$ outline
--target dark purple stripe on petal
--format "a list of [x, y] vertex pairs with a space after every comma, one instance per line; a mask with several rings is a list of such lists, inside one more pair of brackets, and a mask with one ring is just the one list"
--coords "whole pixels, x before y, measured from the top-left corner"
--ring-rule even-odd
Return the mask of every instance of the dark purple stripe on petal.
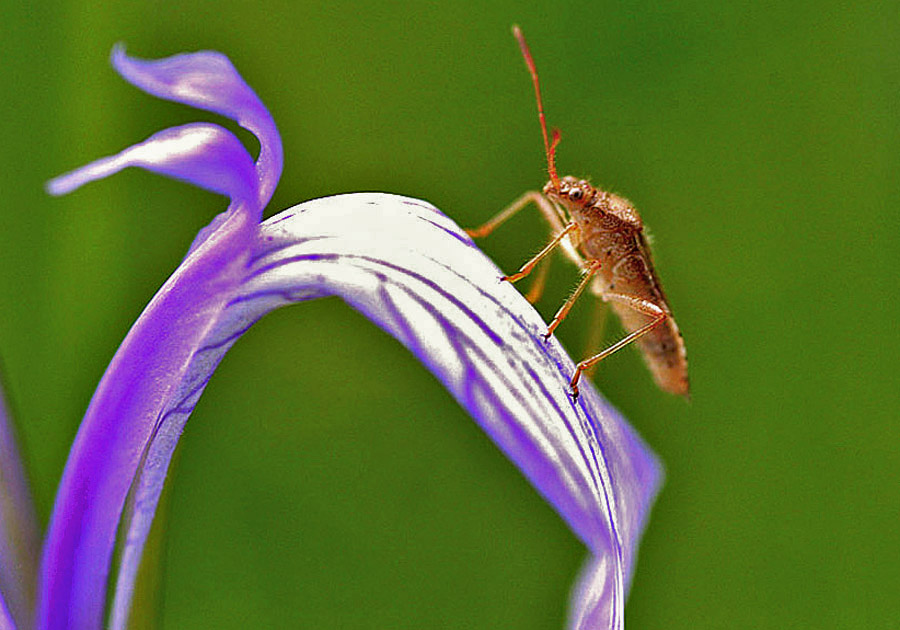
[[352, 260], [356, 259], [383, 266], [408, 276], [426, 285], [459, 308], [491, 338], [493, 342], [499, 345], [503, 345], [504, 341], [484, 320], [478, 317], [463, 303], [452, 294], [427, 277], [381, 259], [351, 254], [311, 254], [288, 257], [270, 265], [261, 266], [254, 270], [250, 277], [268, 273], [279, 267], [299, 262], [310, 261], [338, 261], [342, 259]]
[[134, 507], [130, 512], [115, 599], [112, 628], [123, 628], [137, 567], [172, 454], [185, 422], [219, 361], [233, 342], [266, 312], [291, 301], [322, 295], [338, 295], [406, 345], [447, 387], [552, 504], [602, 562], [593, 563], [572, 606], [581, 630], [600, 618], [620, 627], [625, 582], [648, 507], [658, 487], [658, 464], [640, 440], [586, 383], [577, 406], [568, 397], [568, 379], [573, 365], [554, 340], [543, 342], [543, 321], [509, 284], [496, 282], [500, 272], [469, 243], [453, 235], [455, 227], [428, 204], [390, 195], [358, 194], [311, 201], [265, 223], [257, 240], [252, 269], [246, 273], [239, 293], [231, 298], [201, 343], [196, 344], [181, 381], [161, 410], [135, 484]]
[[420, 219], [430, 224], [434, 227], [443, 231], [452, 237], [458, 240], [464, 244], [471, 247], [477, 247], [472, 239], [468, 236], [456, 230], [454, 230], [420, 216]]
[[257, 249], [251, 258], [250, 263], [252, 264], [263, 257], [270, 256], [281, 250], [295, 247], [300, 244], [326, 239], [333, 238], [332, 236], [312, 236], [300, 239], [294, 242], [287, 242], [271, 240], [258, 245]]
[[229, 305], [237, 305], [243, 302], [254, 302], [264, 298], [278, 298], [286, 304], [291, 303], [297, 303], [330, 295], [321, 290], [313, 288], [305, 288], [298, 291], [284, 290], [268, 290], [247, 294], [240, 295], [232, 300]]
[[[420, 200], [405, 198], [401, 203], [406, 206], [411, 206], [421, 211], [423, 210], [431, 214], [437, 215], [446, 218], [446, 215], [433, 205], [423, 200]], [[368, 205], [379, 205], [377, 202]]]

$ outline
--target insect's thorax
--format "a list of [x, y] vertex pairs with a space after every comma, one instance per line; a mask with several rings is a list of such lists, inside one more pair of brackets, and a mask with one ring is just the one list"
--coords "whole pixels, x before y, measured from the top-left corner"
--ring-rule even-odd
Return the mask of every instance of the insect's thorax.
[[610, 282], [621, 281], [643, 283], [650, 269], [639, 270], [636, 261], [628, 261], [633, 258], [643, 258], [649, 256], [643, 245], [643, 224], [635, 208], [627, 199], [594, 187], [586, 181], [569, 176], [559, 180], [556, 186], [551, 180], [544, 188], [544, 194], [564, 210], [568, 216], [578, 227], [574, 240], [586, 259], [601, 261], [600, 275]]

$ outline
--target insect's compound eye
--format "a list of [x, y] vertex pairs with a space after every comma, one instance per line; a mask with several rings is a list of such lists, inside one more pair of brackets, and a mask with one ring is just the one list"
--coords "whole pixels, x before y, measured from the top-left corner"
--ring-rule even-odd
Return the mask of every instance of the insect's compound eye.
[[571, 190], [568, 194], [569, 198], [574, 201], [580, 201], [583, 197], [583, 193], [581, 189], [576, 188]]

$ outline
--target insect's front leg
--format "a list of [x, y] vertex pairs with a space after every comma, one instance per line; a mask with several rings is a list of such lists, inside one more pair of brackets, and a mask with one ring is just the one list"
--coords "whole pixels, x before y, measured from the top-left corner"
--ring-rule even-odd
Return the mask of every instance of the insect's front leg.
[[[562, 226], [552, 207], [543, 195], [536, 191], [528, 191], [482, 225], [476, 228], [464, 230], [473, 238], [480, 238], [488, 236], [497, 228], [510, 218], [516, 214], [530, 203], [534, 203], [541, 211], [548, 220], [553, 224], [554, 220]], [[553, 215], [553, 219], [550, 219], [550, 215]]]
[[573, 222], [565, 226], [563, 230], [554, 236], [552, 240], [536, 255], [522, 266], [518, 272], [509, 276], [504, 276], [503, 279], [511, 282], [515, 282], [523, 278], [529, 274], [540, 261], [553, 252], [553, 251], [560, 243], [564, 239], [571, 233], [578, 229], [578, 225]]
[[[582, 268], [584, 266], [581, 258], [575, 250], [577, 233], [560, 210], [543, 195], [536, 191], [528, 191], [484, 224], [476, 228], [466, 229], [467, 233], [474, 238], [485, 237], [529, 204], [533, 203], [540, 211], [555, 235], [550, 244], [520, 269], [517, 273], [503, 279], [514, 282], [524, 277], [558, 245], [563, 244], [563, 249], [567, 256]], [[543, 291], [543, 278], [549, 266], [549, 260], [541, 267], [541, 274], [527, 293], [526, 298], [533, 303], [539, 298]], [[563, 243], [563, 236], [569, 235], [570, 244]]]

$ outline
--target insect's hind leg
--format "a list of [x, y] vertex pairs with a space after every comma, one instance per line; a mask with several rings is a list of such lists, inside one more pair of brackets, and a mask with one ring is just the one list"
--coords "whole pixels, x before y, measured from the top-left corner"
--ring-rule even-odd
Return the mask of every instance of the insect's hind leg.
[[625, 304], [638, 311], [652, 317], [648, 323], [635, 330], [597, 354], [578, 363], [570, 383], [573, 399], [577, 399], [579, 394], [578, 385], [581, 374], [612, 354], [644, 336], [659, 325], [669, 317], [669, 313], [648, 300], [631, 295], [609, 292], [605, 296], [608, 301], [614, 301]]
[[[589, 331], [584, 346], [586, 354], [602, 344], [604, 340], [609, 309], [608, 305], [601, 298], [597, 297], [592, 301], [594, 302], [590, 318]], [[596, 372], [597, 363], [583, 370], [583, 375], [588, 378], [592, 378]]]

